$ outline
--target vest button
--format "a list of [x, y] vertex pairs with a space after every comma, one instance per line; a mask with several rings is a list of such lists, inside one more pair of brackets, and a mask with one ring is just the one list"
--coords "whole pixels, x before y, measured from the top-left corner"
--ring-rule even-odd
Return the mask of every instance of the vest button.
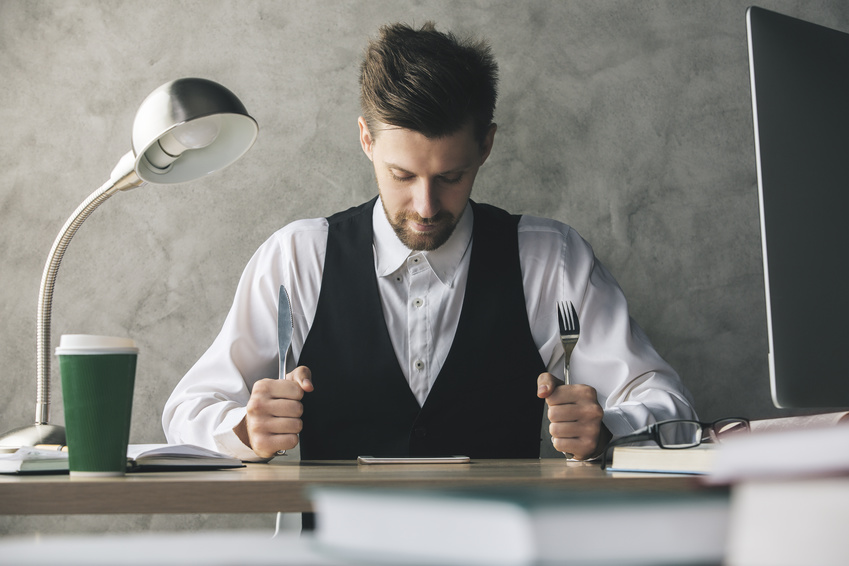
[[427, 434], [427, 430], [425, 426], [419, 426], [414, 429], [414, 435], [418, 438], [424, 438]]

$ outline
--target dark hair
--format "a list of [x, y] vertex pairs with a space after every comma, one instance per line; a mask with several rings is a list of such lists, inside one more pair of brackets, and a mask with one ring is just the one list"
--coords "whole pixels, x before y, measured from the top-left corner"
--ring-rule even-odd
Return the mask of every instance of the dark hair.
[[430, 138], [439, 138], [456, 132], [472, 120], [476, 139], [482, 142], [492, 122], [497, 94], [498, 69], [487, 43], [474, 40], [458, 40], [453, 34], [437, 32], [432, 22], [427, 22], [418, 31], [403, 23], [381, 27], [379, 39], [370, 41], [360, 68], [361, 105], [364, 117], [374, 137], [375, 123], [380, 122], [418, 132]]

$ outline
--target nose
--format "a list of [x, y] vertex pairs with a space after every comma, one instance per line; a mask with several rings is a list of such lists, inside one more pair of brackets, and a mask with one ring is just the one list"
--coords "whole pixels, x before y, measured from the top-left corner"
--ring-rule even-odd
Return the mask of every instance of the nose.
[[428, 219], [434, 217], [441, 209], [439, 202], [437, 190], [432, 180], [425, 179], [421, 179], [417, 186], [415, 187], [413, 197], [413, 207], [415, 211], [421, 218]]

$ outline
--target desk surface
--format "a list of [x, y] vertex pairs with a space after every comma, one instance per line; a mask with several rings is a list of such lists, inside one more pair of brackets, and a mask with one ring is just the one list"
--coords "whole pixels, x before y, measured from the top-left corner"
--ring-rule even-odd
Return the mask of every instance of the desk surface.
[[596, 488], [600, 489], [689, 490], [699, 486], [698, 477], [640, 474], [611, 474], [600, 469], [598, 463], [570, 462], [559, 459], [522, 460], [473, 460], [470, 464], [382, 465], [359, 465], [354, 461], [292, 461], [283, 457], [266, 464], [249, 464], [244, 468], [225, 470], [190, 472], [185, 471], [134, 473], [121, 478], [71, 478], [65, 475], [0, 476], [0, 515], [145, 513], [239, 513], [294, 512], [313, 510], [305, 490], [309, 487], [319, 485], [372, 486], [426, 488], [477, 486], [510, 486], [529, 485], [560, 490]]

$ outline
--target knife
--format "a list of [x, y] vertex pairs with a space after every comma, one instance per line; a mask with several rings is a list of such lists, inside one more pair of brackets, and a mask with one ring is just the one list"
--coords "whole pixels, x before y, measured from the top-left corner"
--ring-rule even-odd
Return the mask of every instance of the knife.
[[285, 379], [287, 357], [293, 334], [293, 319], [290, 300], [285, 288], [282, 284], [280, 287], [278, 301], [278, 319], [277, 323], [278, 341], [279, 363], [279, 379]]
[[[279, 370], [279, 379], [285, 379], [287, 358], [293, 334], [293, 319], [290, 300], [285, 288], [282, 284], [279, 289], [278, 306], [278, 320], [277, 324], [278, 342]], [[286, 450], [281, 450], [277, 452], [278, 456], [286, 455]]]

